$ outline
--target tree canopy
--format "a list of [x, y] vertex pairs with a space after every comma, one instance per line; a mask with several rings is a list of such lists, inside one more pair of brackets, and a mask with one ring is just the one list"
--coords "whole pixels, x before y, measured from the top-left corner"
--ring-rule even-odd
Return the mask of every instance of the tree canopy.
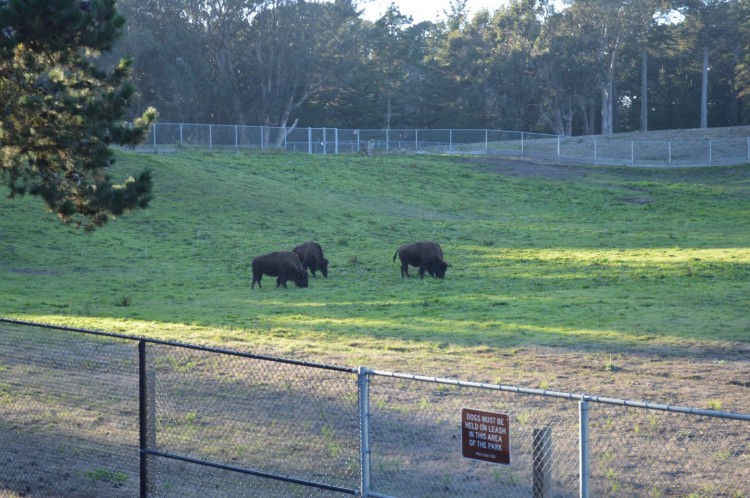
[[104, 224], [108, 218], [138, 208], [145, 208], [151, 199], [152, 179], [148, 170], [120, 185], [113, 184], [107, 172], [115, 159], [110, 145], [133, 145], [141, 141], [156, 116], [156, 111], [150, 107], [131, 125], [125, 125], [123, 118], [131, 103], [134, 87], [128, 82], [132, 60], [123, 59], [110, 68], [102, 68], [97, 57], [110, 49], [122, 32], [126, 19], [115, 10], [114, 0], [0, 0], [0, 162], [2, 181], [9, 187], [11, 197], [26, 194], [41, 197], [52, 212], [57, 213], [61, 220], [92, 230]]
[[114, 51], [134, 55], [139, 113], [144, 105], [158, 105], [165, 121], [276, 126], [315, 126], [375, 128], [492, 128], [572, 134], [610, 133], [635, 130], [750, 124], [750, 42], [750, 0], [564, 0], [510, 0], [494, 11], [482, 10], [470, 16], [463, 0], [454, 1], [442, 20], [415, 22], [393, 4], [376, 20], [365, 19], [356, 0], [119, 0], [118, 4], [128, 18], [128, 32]]

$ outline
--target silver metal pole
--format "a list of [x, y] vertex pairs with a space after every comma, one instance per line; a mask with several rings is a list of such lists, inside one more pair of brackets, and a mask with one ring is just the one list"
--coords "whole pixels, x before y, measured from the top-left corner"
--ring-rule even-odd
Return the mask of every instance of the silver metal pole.
[[594, 138], [594, 163], [595, 165], [598, 158], [596, 154], [596, 138]]
[[312, 128], [308, 127], [308, 153], [311, 154], [313, 153], [312, 148]]
[[634, 164], [634, 141], [631, 141], [631, 164]]
[[522, 157], [524, 154], [524, 133], [522, 130], [521, 135], [521, 151]]
[[672, 147], [671, 140], [668, 144], [669, 148], [669, 165], [673, 164], [672, 163]]
[[212, 124], [209, 124], [209, 146], [212, 150]]
[[589, 498], [589, 478], [590, 474], [589, 461], [589, 449], [590, 441], [588, 424], [589, 414], [589, 404], [586, 400], [579, 401], [579, 446], [580, 444], [579, 455], [580, 491], [580, 498]]
[[712, 163], [712, 140], [710, 140], [709, 143], [709, 165], [713, 164]]
[[360, 496], [365, 497], [370, 496], [371, 480], [371, 456], [369, 430], [369, 421], [370, 417], [369, 406], [369, 375], [370, 371], [364, 367], [359, 367], [358, 372], [359, 407], [360, 423], [360, 442], [361, 454], [360, 452], [361, 466]]
[[235, 148], [238, 149], [238, 127], [239, 126], [235, 125]]

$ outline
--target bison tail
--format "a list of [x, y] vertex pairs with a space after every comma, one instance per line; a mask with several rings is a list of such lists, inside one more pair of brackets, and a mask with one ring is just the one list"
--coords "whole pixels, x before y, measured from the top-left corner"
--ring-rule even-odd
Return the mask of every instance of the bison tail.
[[393, 261], [395, 262], [396, 258], [398, 255], [399, 251], [397, 250], [393, 257]]

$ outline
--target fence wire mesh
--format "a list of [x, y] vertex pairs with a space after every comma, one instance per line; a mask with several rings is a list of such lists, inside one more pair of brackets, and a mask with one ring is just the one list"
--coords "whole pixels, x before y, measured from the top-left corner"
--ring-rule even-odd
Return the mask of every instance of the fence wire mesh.
[[43, 329], [0, 324], [0, 493], [13, 492], [20, 496], [90, 496], [131, 497], [138, 494], [139, 473], [138, 424], [138, 383], [137, 350], [134, 342], [90, 337], [83, 340], [80, 334], [62, 331], [53, 333]]
[[[579, 459], [581, 452], [580, 395], [568, 395], [364, 370], [366, 377], [351, 369], [254, 356], [192, 346], [82, 333], [0, 320], [0, 496], [137, 496], [142, 482], [139, 385], [145, 385], [148, 496], [205, 496], [322, 497], [358, 494], [361, 488], [371, 497], [579, 497], [581, 482]], [[588, 497], [750, 497], [750, 419], [749, 415], [688, 413], [630, 406], [587, 396]], [[503, 429], [507, 431], [507, 466], [465, 456], [466, 410], [505, 416]], [[496, 440], [490, 432], [472, 436], [477, 446]]]
[[[371, 412], [370, 420], [372, 484], [373, 492], [400, 497], [534, 497], [536, 467], [537, 477], [547, 475], [556, 496], [578, 496], [578, 405], [572, 401], [409, 380], [374, 376], [370, 386]], [[510, 466], [464, 458], [462, 448], [461, 413], [464, 408], [473, 409], [508, 415], [509, 420]], [[533, 464], [538, 453], [551, 453], [550, 458], [543, 460], [541, 468]], [[534, 437], [542, 430], [549, 430], [549, 438]]]
[[[154, 373], [156, 400], [156, 451], [252, 470], [262, 473], [353, 489], [359, 488], [359, 425], [356, 375], [318, 368], [302, 368], [298, 365], [160, 345], [149, 345], [147, 362]], [[178, 482], [184, 487], [190, 479], [182, 478]], [[216, 490], [231, 496], [235, 490]], [[193, 484], [200, 490], [201, 481], [197, 478]]]
[[256, 126], [171, 123], [157, 123], [150, 129], [150, 135], [138, 150], [160, 150], [183, 147], [235, 150], [241, 149], [282, 150], [289, 152], [319, 154], [362, 153], [368, 155], [398, 153], [475, 154], [498, 156], [527, 157], [549, 161], [604, 165], [623, 165], [655, 167], [730, 165], [750, 163], [750, 137], [692, 140], [647, 140], [613, 136], [580, 136], [572, 137], [528, 132], [481, 129], [385, 129], [293, 128]]

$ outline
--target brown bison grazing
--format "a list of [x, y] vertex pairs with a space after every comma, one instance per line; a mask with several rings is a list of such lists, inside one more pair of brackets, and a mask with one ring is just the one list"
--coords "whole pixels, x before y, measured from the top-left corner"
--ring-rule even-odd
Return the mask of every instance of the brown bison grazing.
[[307, 242], [294, 248], [293, 251], [299, 258], [303, 268], [306, 270], [309, 268], [314, 278], [318, 269], [327, 279], [328, 265], [328, 261], [323, 255], [322, 247], [316, 242]]
[[409, 265], [419, 268], [419, 277], [423, 279], [425, 271], [434, 277], [443, 278], [449, 265], [443, 260], [443, 253], [440, 245], [434, 242], [426, 241], [401, 245], [394, 255], [393, 260], [398, 256], [401, 262], [401, 276], [410, 277], [408, 270]]
[[282, 285], [287, 288], [286, 282], [291, 279], [299, 287], [308, 287], [308, 276], [307, 271], [303, 268], [297, 255], [291, 251], [278, 251], [258, 256], [252, 259], [252, 268], [253, 278], [251, 288], [252, 289], [257, 281], [260, 288], [263, 274], [276, 277], [277, 288]]

